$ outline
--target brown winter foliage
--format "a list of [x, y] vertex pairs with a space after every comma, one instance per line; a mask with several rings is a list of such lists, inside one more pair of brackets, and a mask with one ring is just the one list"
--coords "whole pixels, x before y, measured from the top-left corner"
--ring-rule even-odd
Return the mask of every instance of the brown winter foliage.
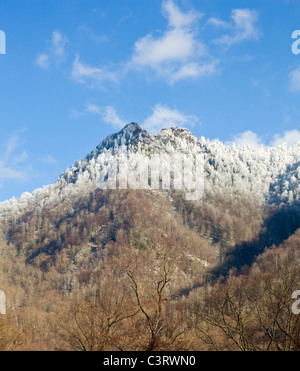
[[38, 212], [31, 210], [3, 224], [0, 239], [0, 288], [7, 293], [7, 315], [0, 317], [0, 350], [65, 350], [88, 351], [233, 350], [249, 351], [258, 350], [280, 351], [300, 350], [300, 316], [292, 313], [292, 293], [300, 287], [300, 230], [298, 209], [285, 211], [283, 216], [289, 219], [289, 231], [283, 224], [276, 210], [264, 210], [253, 201], [225, 196], [210, 196], [198, 203], [187, 202], [178, 194], [142, 191], [98, 191], [77, 200], [65, 201], [52, 207], [46, 206]]

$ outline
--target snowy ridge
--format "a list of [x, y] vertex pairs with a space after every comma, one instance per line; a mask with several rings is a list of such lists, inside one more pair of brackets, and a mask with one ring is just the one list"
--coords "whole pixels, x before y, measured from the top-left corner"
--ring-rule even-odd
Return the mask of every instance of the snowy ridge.
[[197, 139], [189, 130], [181, 128], [164, 129], [157, 135], [150, 135], [134, 122], [125, 126], [120, 132], [110, 135], [97, 146], [95, 150], [66, 170], [55, 183], [36, 190], [31, 194], [26, 192], [18, 199], [13, 198], [0, 204], [0, 217], [6, 219], [6, 217], [19, 214], [32, 209], [38, 210], [46, 205], [54, 205], [58, 203], [72, 201], [84, 193], [93, 192], [97, 187], [97, 179], [101, 170], [106, 166], [109, 175], [110, 165], [115, 156], [122, 154], [133, 156], [147, 156], [154, 153], [167, 153], [204, 154], [205, 162], [205, 190], [214, 193], [230, 193], [234, 195], [245, 195], [261, 202], [281, 204], [292, 203], [300, 200], [300, 142], [291, 147], [283, 145], [278, 147], [262, 147], [256, 150], [248, 147], [229, 147], [218, 141], [210, 141], [202, 137]]

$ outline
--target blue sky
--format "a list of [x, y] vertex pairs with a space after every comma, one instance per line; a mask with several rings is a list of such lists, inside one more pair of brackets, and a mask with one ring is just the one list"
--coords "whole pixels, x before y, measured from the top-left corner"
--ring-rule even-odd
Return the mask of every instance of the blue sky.
[[295, 0], [106, 0], [0, 0], [0, 29], [6, 34], [6, 54], [0, 57], [0, 201], [54, 182], [64, 170], [93, 149], [106, 136], [121, 129], [126, 123], [135, 121], [153, 134], [165, 127], [174, 126], [188, 127], [197, 137], [203, 136], [212, 140], [217, 138], [226, 143], [248, 144], [256, 147], [260, 145], [278, 145], [285, 141], [289, 145], [300, 139], [300, 55], [292, 54], [292, 32], [300, 29], [300, 2]]

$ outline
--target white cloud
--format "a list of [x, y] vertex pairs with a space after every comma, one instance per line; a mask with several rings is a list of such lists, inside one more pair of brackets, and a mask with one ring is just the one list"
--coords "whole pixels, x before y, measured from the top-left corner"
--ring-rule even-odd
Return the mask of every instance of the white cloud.
[[204, 15], [202, 14], [191, 10], [187, 13], [185, 13], [181, 12], [179, 8], [174, 4], [173, 0], [164, 0], [162, 4], [162, 12], [164, 16], [168, 19], [169, 23], [170, 26], [176, 28], [189, 27], [196, 21]]
[[217, 71], [217, 66], [219, 63], [219, 61], [215, 60], [214, 61], [200, 65], [197, 63], [188, 63], [184, 65], [177, 71], [170, 75], [170, 83], [173, 84], [180, 80], [182, 80], [188, 78], [198, 78], [208, 76], [216, 73]]
[[50, 49], [51, 54], [59, 61], [63, 59], [65, 56], [66, 50], [65, 52], [65, 47], [68, 41], [68, 39], [58, 31], [54, 31], [52, 34], [52, 37]]
[[225, 142], [226, 145], [231, 146], [234, 144], [239, 147], [243, 147], [248, 146], [254, 149], [259, 149], [262, 145], [264, 146], [269, 145], [267, 146], [276, 147], [286, 143], [288, 147], [300, 142], [300, 131], [296, 129], [295, 130], [287, 131], [281, 134], [275, 134], [272, 139], [269, 143], [265, 143], [264, 136], [259, 136], [258, 134], [251, 131], [246, 131], [233, 136], [231, 141]]
[[[152, 114], [145, 119], [140, 126], [151, 134], [154, 134], [165, 128], [176, 127], [191, 127], [198, 122], [198, 118], [192, 115], [187, 115], [183, 113], [176, 109], [170, 109], [167, 105], [157, 104], [152, 108]], [[102, 121], [115, 127], [121, 129], [130, 121], [122, 119], [118, 114], [116, 110], [113, 106], [104, 106], [104, 107], [94, 104], [89, 103], [85, 107], [84, 112], [72, 117], [76, 118], [80, 116], [85, 113], [89, 113], [97, 115], [101, 118]]]
[[205, 46], [199, 42], [196, 41], [193, 34], [177, 27], [168, 31], [156, 40], [152, 35], [148, 35], [139, 40], [135, 44], [132, 62], [137, 65], [142, 65], [146, 66], [149, 65], [154, 68], [159, 65], [166, 62], [179, 62], [184, 61], [188, 58], [194, 56], [195, 54], [202, 55], [205, 53]]
[[101, 82], [106, 81], [116, 82], [118, 81], [118, 77], [116, 73], [109, 71], [106, 67], [102, 68], [89, 66], [80, 62], [79, 54], [78, 56], [77, 54], [73, 63], [72, 71], [71, 75], [74, 80], [79, 83], [85, 83], [88, 81], [97, 81], [101, 83]]
[[26, 151], [24, 149], [19, 153], [16, 152], [17, 149], [21, 144], [20, 138], [14, 133], [3, 145], [2, 155], [0, 155], [0, 185], [2, 185], [5, 180], [14, 180], [23, 181], [28, 178], [28, 169], [23, 166], [19, 166], [26, 161], [28, 156]]
[[153, 34], [149, 34], [136, 41], [134, 45], [134, 51], [129, 65], [134, 69], [145, 70], [149, 69], [155, 72], [158, 76], [166, 78], [168, 82], [172, 84], [180, 80], [188, 78], [197, 78], [205, 76], [215, 72], [214, 67], [216, 62], [199, 63], [199, 59], [208, 56], [207, 48], [204, 42], [200, 41], [197, 35], [197, 22], [203, 15], [192, 10], [187, 13], [182, 12], [173, 0], [168, 0], [162, 2], [162, 12], [168, 21], [168, 28], [158, 36], [153, 36]]
[[284, 144], [288, 145], [286, 146], [291, 146], [297, 143], [298, 142], [300, 142], [300, 131], [295, 129], [296, 130], [287, 131], [282, 134], [276, 134], [274, 137], [272, 143], [271, 141], [271, 146], [278, 146]]
[[60, 32], [56, 30], [52, 32], [51, 39], [48, 43], [49, 43], [49, 45], [47, 49], [47, 52], [38, 54], [34, 62], [38, 66], [43, 69], [47, 69], [51, 64], [52, 63], [59, 64], [65, 59], [66, 55], [66, 45], [68, 41], [67, 37], [65, 36]]
[[182, 113], [176, 109], [169, 109], [166, 105], [158, 104], [152, 109], [152, 115], [145, 119], [141, 126], [150, 133], [152, 134], [156, 133], [165, 128], [176, 127], [188, 126], [192, 126], [198, 121], [196, 117], [191, 115], [187, 115]]
[[234, 135], [231, 141], [224, 143], [227, 145], [231, 146], [234, 144], [239, 147], [244, 147], [249, 146], [250, 148], [257, 149], [263, 144], [262, 138], [257, 134], [251, 131], [245, 131], [245, 132]]
[[43, 69], [47, 69], [49, 66], [49, 58], [47, 54], [39, 54], [36, 59], [35, 62], [35, 64], [39, 66], [39, 67]]
[[229, 23], [219, 19], [215, 17], [212, 17], [205, 23], [211, 25], [218, 27], [226, 28], [230, 28], [230, 24]]
[[14, 134], [6, 141], [5, 146], [5, 153], [4, 157], [7, 158], [8, 158], [11, 153], [14, 152], [16, 148], [20, 145], [19, 141], [19, 137], [15, 134]]
[[216, 26], [220, 26], [223, 28], [228, 28], [232, 31], [228, 33], [215, 40], [215, 43], [227, 47], [229, 47], [234, 44], [242, 42], [246, 40], [257, 39], [259, 35], [259, 32], [257, 26], [258, 16], [258, 12], [254, 10], [248, 9], [233, 9], [231, 15], [232, 22], [225, 22], [216, 18], [211, 18], [208, 23], [212, 24]]
[[100, 106], [93, 104], [88, 103], [86, 106], [85, 111], [91, 113], [99, 115], [103, 115], [103, 108], [100, 107]]
[[104, 121], [116, 127], [123, 128], [126, 124], [127, 123], [118, 116], [115, 109], [111, 106], [106, 106], [104, 110], [104, 114], [103, 117]]
[[87, 104], [86, 107], [85, 111], [91, 113], [99, 115], [105, 123], [111, 124], [113, 126], [119, 128], [123, 128], [126, 124], [127, 122], [121, 119], [118, 115], [114, 107], [110, 106], [101, 107], [97, 105], [93, 104]]

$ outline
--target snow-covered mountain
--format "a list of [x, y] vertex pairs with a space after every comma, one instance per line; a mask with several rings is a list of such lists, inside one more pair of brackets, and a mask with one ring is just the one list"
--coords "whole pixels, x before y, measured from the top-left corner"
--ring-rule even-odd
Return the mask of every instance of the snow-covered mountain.
[[117, 157], [123, 155], [129, 159], [129, 171], [135, 171], [130, 165], [135, 158], [145, 159], [152, 154], [170, 154], [178, 153], [194, 156], [198, 154], [204, 155], [204, 191], [211, 193], [229, 193], [237, 196], [241, 195], [250, 197], [262, 203], [275, 204], [282, 204], [293, 203], [300, 200], [300, 142], [290, 147], [284, 145], [277, 147], [263, 147], [256, 149], [245, 147], [229, 147], [219, 141], [210, 141], [202, 137], [197, 139], [188, 129], [179, 128], [163, 129], [158, 135], [150, 135], [134, 122], [124, 127], [120, 132], [110, 135], [104, 140], [89, 154], [83, 159], [78, 161], [64, 172], [55, 183], [36, 190], [32, 193], [25, 193], [18, 199], [13, 199], [0, 203], [0, 215], [2, 219], [14, 215], [33, 209], [38, 210], [44, 206], [76, 199], [85, 193], [94, 191], [98, 187], [99, 175], [106, 171], [108, 179], [113, 170], [112, 165]]

